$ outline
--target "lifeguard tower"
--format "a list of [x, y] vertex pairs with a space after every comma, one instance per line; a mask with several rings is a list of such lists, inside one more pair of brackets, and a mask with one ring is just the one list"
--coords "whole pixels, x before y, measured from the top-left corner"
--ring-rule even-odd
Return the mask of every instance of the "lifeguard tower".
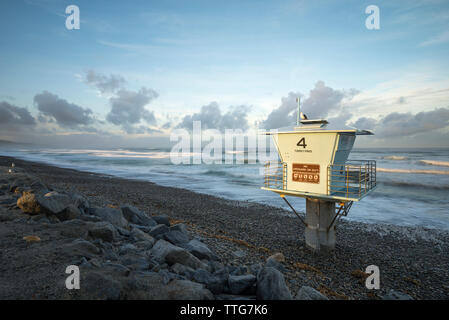
[[[359, 201], [376, 187], [376, 162], [372, 160], [364, 160], [352, 161], [348, 159], [357, 135], [373, 135], [370, 131], [351, 128], [345, 129], [327, 129], [328, 122], [322, 119], [314, 120], [308, 120], [300, 111], [300, 102], [298, 97], [298, 109], [297, 126], [291, 130], [275, 132], [267, 132], [263, 134], [272, 135], [279, 155], [279, 161], [265, 163], [264, 184], [263, 189], [278, 193], [298, 217], [305, 226], [305, 241], [307, 246], [315, 251], [334, 249], [336, 240], [335, 231], [335, 225], [340, 218], [347, 215], [354, 201]], [[300, 216], [287, 199], [286, 196], [306, 197], [306, 210], [305, 217]]]

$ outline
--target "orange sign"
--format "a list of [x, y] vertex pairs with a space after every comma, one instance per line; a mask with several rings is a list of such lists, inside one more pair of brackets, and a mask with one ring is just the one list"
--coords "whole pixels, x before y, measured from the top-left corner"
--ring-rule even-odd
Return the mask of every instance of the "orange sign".
[[314, 183], [319, 184], [320, 180], [320, 165], [312, 164], [301, 164], [293, 163], [292, 174], [292, 180], [296, 182]]

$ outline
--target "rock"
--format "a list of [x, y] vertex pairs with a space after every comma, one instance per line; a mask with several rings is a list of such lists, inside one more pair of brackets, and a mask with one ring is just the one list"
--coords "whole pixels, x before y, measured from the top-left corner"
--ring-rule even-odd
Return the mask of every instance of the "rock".
[[201, 269], [205, 269], [208, 267], [197, 258], [185, 249], [178, 247], [166, 241], [161, 239], [154, 245], [151, 251], [152, 255], [160, 262], [166, 262], [171, 265], [178, 263], [188, 266], [194, 269], [203, 268]]
[[123, 245], [119, 248], [119, 255], [124, 255], [128, 253], [133, 252], [137, 250], [137, 247], [135, 245], [128, 243]]
[[248, 268], [245, 266], [240, 266], [233, 268], [233, 270], [229, 272], [230, 274], [238, 276], [247, 274], [248, 272]]
[[195, 256], [200, 259], [215, 260], [219, 260], [217, 256], [209, 249], [207, 245], [195, 239], [193, 239], [186, 244], [181, 246], [186, 249]]
[[296, 300], [329, 300], [326, 296], [320, 293], [320, 292], [309, 286], [302, 286], [299, 290], [296, 296]]
[[184, 276], [188, 279], [193, 279], [193, 275], [195, 272], [195, 270], [189, 267], [179, 263], [174, 263], [170, 268], [171, 271], [177, 274]]
[[152, 220], [153, 219], [155, 220], [157, 224], [163, 224], [169, 227], [170, 227], [169, 217], [166, 215], [161, 215], [159, 216], [152, 216]]
[[270, 256], [267, 260], [273, 259], [274, 260], [281, 263], [285, 262], [285, 258], [283, 254], [280, 252], [278, 252]]
[[116, 228], [110, 223], [106, 221], [102, 221], [104, 222], [99, 222], [95, 223], [89, 228], [88, 235], [95, 239], [100, 239], [107, 242], [113, 242], [117, 240], [118, 236], [118, 234]]
[[276, 260], [273, 258], [269, 257], [266, 262], [265, 265], [265, 267], [271, 267], [276, 269], [280, 271], [281, 272], [285, 272], [286, 270], [285, 266], [280, 262]]
[[386, 295], [382, 297], [382, 300], [414, 300], [410, 295], [391, 289]]
[[148, 259], [144, 257], [129, 257], [122, 260], [123, 265], [124, 265], [129, 268], [135, 270], [149, 270], [149, 266], [150, 266]]
[[122, 284], [117, 280], [111, 276], [103, 272], [97, 271], [92, 271], [88, 272], [81, 272], [80, 289], [74, 291], [78, 291], [84, 299], [118, 300], [120, 297], [122, 288]]
[[139, 299], [152, 300], [209, 300], [213, 299], [213, 294], [201, 284], [196, 283], [188, 280], [173, 280], [166, 284], [163, 275], [153, 272], [134, 274], [127, 282], [125, 294], [125, 298], [133, 300]]
[[164, 224], [159, 224], [157, 225], [151, 229], [149, 233], [151, 236], [156, 238], [157, 236], [162, 235], [165, 233], [169, 232], [169, 228]]
[[17, 205], [24, 213], [31, 214], [38, 214], [43, 213], [40, 204], [37, 199], [36, 195], [33, 193], [24, 193], [17, 201]]
[[98, 222], [103, 221], [100, 217], [93, 215], [84, 214], [80, 216], [79, 219], [85, 221], [94, 222]]
[[175, 245], [185, 244], [189, 242], [189, 238], [188, 235], [178, 230], [172, 230], [170, 227], [170, 231], [164, 234], [163, 237], [166, 240], [170, 242]]
[[292, 300], [291, 294], [285, 282], [283, 275], [276, 269], [272, 267], [265, 267], [257, 274], [257, 299], [262, 300]]
[[78, 208], [84, 213], [88, 212], [89, 208], [89, 203], [86, 198], [85, 199], [82, 195], [75, 193], [71, 195], [71, 196], [73, 203], [74, 206]]
[[188, 237], [188, 231], [186, 225], [182, 223], [181, 223], [174, 225], [170, 227], [170, 231], [179, 231], [187, 235]]
[[130, 233], [130, 235], [134, 241], [147, 241], [152, 242], [153, 245], [155, 241], [155, 240], [152, 236], [144, 232], [139, 229], [135, 228], [133, 228]]
[[104, 263], [101, 267], [104, 271], [109, 272], [107, 271], [123, 276], [128, 276], [131, 270], [127, 267], [121, 264], [108, 262], [106, 263]]
[[55, 215], [60, 221], [64, 221], [68, 220], [77, 219], [80, 217], [82, 213], [79, 208], [72, 204], [70, 204], [67, 208], [64, 209], [60, 212], [55, 214]]
[[63, 245], [61, 248], [61, 252], [66, 254], [70, 256], [85, 256], [90, 257], [101, 252], [100, 251], [95, 245], [88, 241], [83, 239], [77, 239], [72, 242], [68, 244]]
[[256, 263], [249, 266], [250, 271], [252, 274], [258, 276], [256, 275], [260, 272], [259, 271], [263, 269], [263, 267], [262, 263]]
[[131, 235], [131, 232], [128, 230], [124, 228], [116, 227], [117, 230], [119, 234], [123, 236], [128, 237]]
[[121, 210], [126, 220], [130, 223], [150, 227], [156, 226], [158, 223], [152, 218], [134, 207], [129, 205], [121, 206]]
[[43, 210], [47, 215], [54, 215], [59, 213], [65, 209], [70, 205], [73, 204], [71, 197], [66, 194], [59, 193], [55, 191], [47, 193], [43, 196], [39, 196], [38, 199], [39, 203]]
[[231, 294], [239, 294], [243, 293], [248, 290], [253, 286], [256, 281], [256, 277], [253, 275], [248, 274], [246, 275], [229, 275], [228, 280], [228, 286]]
[[193, 275], [193, 280], [200, 283], [204, 284], [212, 293], [217, 294], [222, 293], [225, 287], [225, 283], [226, 279], [210, 273], [207, 271], [203, 269], [197, 269]]
[[122, 211], [117, 209], [111, 208], [91, 208], [90, 207], [89, 212], [90, 213], [101, 218], [106, 221], [110, 222], [114, 226], [123, 228], [127, 226], [128, 224], [127, 220], [123, 217]]
[[137, 248], [145, 250], [150, 250], [153, 246], [155, 242], [155, 239], [153, 238], [150, 239], [152, 240], [143, 240], [135, 242], [134, 244]]

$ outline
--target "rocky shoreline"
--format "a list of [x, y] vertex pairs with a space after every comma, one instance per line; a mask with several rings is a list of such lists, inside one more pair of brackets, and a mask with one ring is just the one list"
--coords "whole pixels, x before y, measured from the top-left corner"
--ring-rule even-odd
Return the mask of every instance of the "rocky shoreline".
[[[312, 299], [449, 299], [449, 253], [447, 232], [420, 228], [373, 225], [343, 221], [337, 231], [337, 247], [335, 253], [329, 255], [315, 254], [305, 248], [302, 225], [282, 209], [256, 204], [231, 201], [185, 190], [160, 186], [146, 181], [131, 180], [55, 167], [6, 157], [0, 157], [0, 295], [0, 299]], [[365, 268], [373, 264], [379, 266], [381, 273], [381, 290], [369, 290], [364, 286]], [[69, 264], [80, 266], [81, 285], [79, 290], [69, 290], [65, 288], [66, 268]], [[12, 161], [17, 166], [10, 172]]]

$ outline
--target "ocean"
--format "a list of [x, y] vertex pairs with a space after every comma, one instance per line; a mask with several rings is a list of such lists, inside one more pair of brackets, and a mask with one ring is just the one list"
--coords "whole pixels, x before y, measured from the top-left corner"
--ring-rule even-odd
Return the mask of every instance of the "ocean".
[[[259, 189], [263, 184], [262, 163], [250, 164], [188, 164], [174, 165], [170, 159], [170, 149], [110, 149], [106, 150], [96, 149], [61, 149], [25, 146], [4, 145], [0, 147], [0, 155], [10, 156], [22, 159], [63, 167], [127, 178], [146, 180], [162, 185], [183, 188], [228, 199], [260, 203], [289, 209], [277, 194]], [[449, 230], [449, 149], [445, 148], [419, 149], [354, 149], [350, 156], [350, 160], [377, 160], [377, 189], [361, 201], [354, 204], [348, 216], [342, 219], [372, 223], [383, 223], [396, 225], [419, 226]], [[290, 197], [292, 203], [298, 211], [305, 211], [305, 199]], [[245, 152], [245, 158], [257, 157], [250, 152]]]

